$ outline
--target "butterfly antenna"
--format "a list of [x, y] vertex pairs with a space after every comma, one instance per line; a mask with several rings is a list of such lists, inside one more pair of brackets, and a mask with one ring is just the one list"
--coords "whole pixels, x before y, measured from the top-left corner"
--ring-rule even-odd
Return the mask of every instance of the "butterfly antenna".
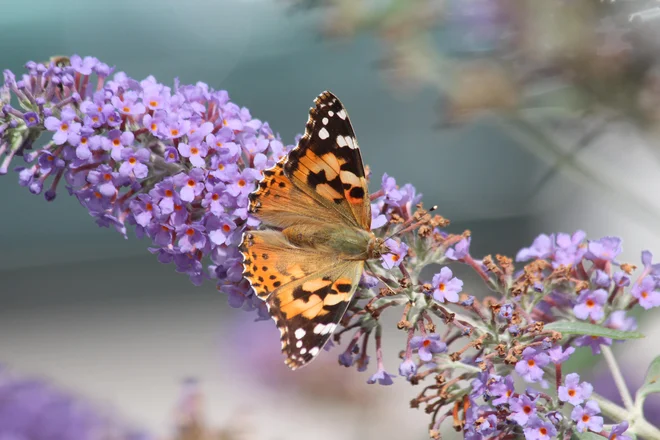
[[[410, 227], [416, 220], [413, 216], [407, 220], [403, 223], [401, 225], [398, 229], [384, 239], [386, 241], [397, 235], [401, 234], [402, 232], [406, 232], [411, 229], [413, 229], [420, 225], [423, 222], [417, 222], [411, 227]], [[432, 212], [436, 210], [439, 206], [435, 205], [426, 212]]]

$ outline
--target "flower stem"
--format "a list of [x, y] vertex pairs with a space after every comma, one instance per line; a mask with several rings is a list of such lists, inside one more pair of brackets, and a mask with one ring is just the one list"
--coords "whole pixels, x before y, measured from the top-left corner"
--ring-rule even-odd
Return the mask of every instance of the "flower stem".
[[617, 362], [609, 346], [601, 345], [601, 349], [606, 362], [612, 374], [613, 379], [621, 396], [625, 407], [628, 412], [632, 412], [634, 407], [632, 397], [624, 380]]

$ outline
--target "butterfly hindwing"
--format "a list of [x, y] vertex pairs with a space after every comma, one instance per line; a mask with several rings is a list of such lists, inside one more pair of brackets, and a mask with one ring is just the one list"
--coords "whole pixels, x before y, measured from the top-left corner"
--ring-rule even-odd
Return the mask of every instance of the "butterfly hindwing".
[[351, 261], [341, 263], [325, 271], [316, 272], [278, 288], [269, 297], [267, 301], [270, 313], [276, 323], [281, 335], [282, 350], [287, 356], [286, 363], [290, 368], [295, 369], [309, 363], [323, 348], [334, 331], [349, 305], [358, 283], [363, 269], [364, 261]]
[[371, 215], [369, 196], [362, 158], [355, 135], [347, 113], [340, 101], [331, 93], [326, 91], [316, 98], [314, 107], [310, 111], [305, 133], [300, 140], [298, 146], [291, 151], [284, 165], [284, 171], [301, 190], [317, 200], [324, 206], [339, 211], [349, 224], [370, 231]]

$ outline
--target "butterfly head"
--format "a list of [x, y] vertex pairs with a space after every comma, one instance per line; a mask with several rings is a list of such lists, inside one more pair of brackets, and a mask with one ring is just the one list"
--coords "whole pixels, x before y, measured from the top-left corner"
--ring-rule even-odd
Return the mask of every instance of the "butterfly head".
[[384, 239], [379, 237], [372, 236], [369, 242], [368, 247], [368, 259], [378, 259], [384, 254], [390, 253], [390, 250], [386, 244]]

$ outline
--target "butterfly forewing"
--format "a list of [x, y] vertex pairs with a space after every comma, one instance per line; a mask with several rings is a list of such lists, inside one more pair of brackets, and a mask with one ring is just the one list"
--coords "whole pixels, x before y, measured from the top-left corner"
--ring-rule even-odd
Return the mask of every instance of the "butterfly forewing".
[[296, 185], [326, 206], [336, 209], [353, 224], [366, 230], [370, 230], [371, 216], [368, 189], [362, 160], [356, 137], [347, 113], [340, 101], [331, 92], [324, 92], [315, 99], [316, 106], [311, 108], [305, 132], [297, 147], [291, 151], [284, 166], [285, 172]]
[[[249, 212], [263, 223], [265, 230], [245, 232], [240, 249], [243, 255], [244, 273], [258, 297], [264, 300], [281, 333], [282, 350], [287, 356], [286, 364], [295, 369], [311, 361], [325, 345], [349, 305], [363, 271], [364, 261], [355, 255], [367, 255], [365, 235], [369, 234], [371, 218], [369, 197], [361, 155], [348, 115], [339, 100], [329, 92], [324, 92], [315, 101], [316, 106], [311, 109], [304, 136], [286, 158], [264, 173], [264, 177], [250, 197]], [[355, 249], [363, 245], [365, 249]]]

